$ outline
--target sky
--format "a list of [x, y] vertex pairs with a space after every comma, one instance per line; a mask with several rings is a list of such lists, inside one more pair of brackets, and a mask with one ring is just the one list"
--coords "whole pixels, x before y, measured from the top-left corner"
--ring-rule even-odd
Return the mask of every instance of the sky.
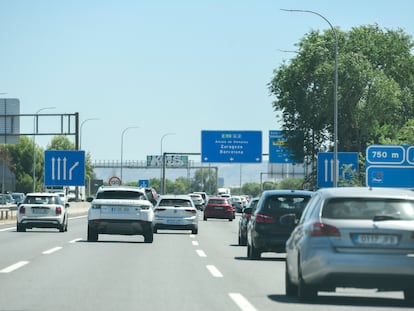
[[[272, 106], [273, 98], [267, 89], [274, 70], [294, 56], [295, 45], [311, 30], [326, 30], [331, 28], [325, 20], [314, 14], [285, 12], [280, 9], [312, 10], [322, 15], [334, 26], [346, 31], [358, 26], [375, 24], [384, 29], [401, 29], [414, 36], [414, 1], [355, 0], [340, 1], [328, 0], [216, 0], [206, 1], [184, 0], [0, 0], [0, 88], [1, 98], [19, 98], [21, 114], [33, 114], [42, 109], [42, 113], [70, 114], [78, 113], [82, 129], [80, 135], [82, 149], [91, 154], [92, 160], [119, 160], [123, 152], [123, 160], [145, 160], [148, 155], [158, 155], [162, 152], [201, 153], [201, 130], [262, 131], [263, 153], [268, 153], [268, 132], [282, 127]], [[33, 122], [30, 118], [21, 123], [21, 132], [33, 132]], [[38, 136], [35, 143], [43, 147], [50, 143], [52, 136]], [[56, 131], [56, 125], [43, 122], [38, 126]], [[74, 142], [74, 136], [67, 137]]]

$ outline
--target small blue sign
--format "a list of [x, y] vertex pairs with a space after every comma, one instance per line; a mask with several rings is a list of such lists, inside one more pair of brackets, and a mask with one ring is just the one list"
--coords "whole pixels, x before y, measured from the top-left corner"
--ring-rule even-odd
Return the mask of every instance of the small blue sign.
[[138, 182], [138, 187], [146, 188], [149, 187], [149, 180], [145, 179], [144, 181], [144, 179], [140, 179]]
[[290, 157], [291, 151], [285, 147], [286, 138], [283, 135], [281, 130], [271, 130], [273, 131], [269, 131], [269, 163], [297, 163]]
[[[333, 152], [319, 152], [318, 155], [317, 182], [319, 188], [333, 187], [334, 163]], [[338, 152], [337, 164], [338, 166], [338, 182], [342, 179], [348, 180], [349, 182], [358, 170], [358, 152]]]
[[201, 160], [205, 163], [262, 163], [262, 131], [202, 131], [201, 134]]
[[85, 151], [61, 150], [46, 150], [44, 153], [44, 186], [85, 186]]
[[392, 165], [399, 164], [403, 164], [406, 158], [405, 159], [406, 152], [404, 146], [400, 145], [372, 145], [367, 147], [366, 154], [366, 161], [370, 164], [387, 164]]

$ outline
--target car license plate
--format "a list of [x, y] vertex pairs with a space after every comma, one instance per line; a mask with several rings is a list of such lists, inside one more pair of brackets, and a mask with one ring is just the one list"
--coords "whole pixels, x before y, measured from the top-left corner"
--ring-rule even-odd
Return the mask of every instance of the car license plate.
[[107, 207], [109, 208], [105, 208], [104, 211], [105, 213], [118, 214], [128, 214], [130, 211], [131, 210], [127, 207]]
[[392, 235], [372, 234], [355, 234], [354, 236], [354, 240], [357, 244], [370, 245], [397, 245], [399, 240], [397, 235]]
[[221, 210], [224, 208], [221, 206], [215, 206], [215, 208], [214, 206], [215, 210]]
[[43, 215], [48, 213], [48, 209], [46, 208], [47, 209], [43, 208], [32, 208], [32, 213], [38, 215]]

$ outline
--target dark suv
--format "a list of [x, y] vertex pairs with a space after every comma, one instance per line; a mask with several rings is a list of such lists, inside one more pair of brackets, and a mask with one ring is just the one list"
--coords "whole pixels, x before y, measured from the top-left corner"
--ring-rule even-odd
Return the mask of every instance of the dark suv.
[[285, 253], [285, 244], [299, 219], [307, 203], [315, 192], [300, 190], [269, 190], [263, 192], [256, 207], [253, 212], [247, 228], [247, 255], [249, 259], [256, 259], [260, 258], [262, 252], [268, 252]]

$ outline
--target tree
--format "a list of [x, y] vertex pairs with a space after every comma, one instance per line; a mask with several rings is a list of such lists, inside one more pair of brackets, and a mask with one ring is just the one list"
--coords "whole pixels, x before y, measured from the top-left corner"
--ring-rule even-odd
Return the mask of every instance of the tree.
[[[355, 27], [347, 33], [336, 29], [339, 44], [338, 115], [338, 150], [365, 153], [366, 146], [384, 141], [399, 141], [403, 133], [402, 128], [409, 126], [409, 122], [414, 116], [414, 57], [410, 52], [414, 45], [411, 37], [400, 30], [381, 30], [377, 25]], [[321, 34], [317, 31], [311, 31], [298, 44], [298, 54], [290, 63], [285, 62], [274, 72], [274, 76], [269, 85], [269, 92], [277, 98], [272, 104], [275, 111], [280, 114], [283, 122], [282, 131], [287, 140], [286, 145], [292, 151], [294, 160], [305, 159], [313, 164], [318, 152], [332, 150], [333, 142], [333, 109], [334, 37], [330, 29]]]

